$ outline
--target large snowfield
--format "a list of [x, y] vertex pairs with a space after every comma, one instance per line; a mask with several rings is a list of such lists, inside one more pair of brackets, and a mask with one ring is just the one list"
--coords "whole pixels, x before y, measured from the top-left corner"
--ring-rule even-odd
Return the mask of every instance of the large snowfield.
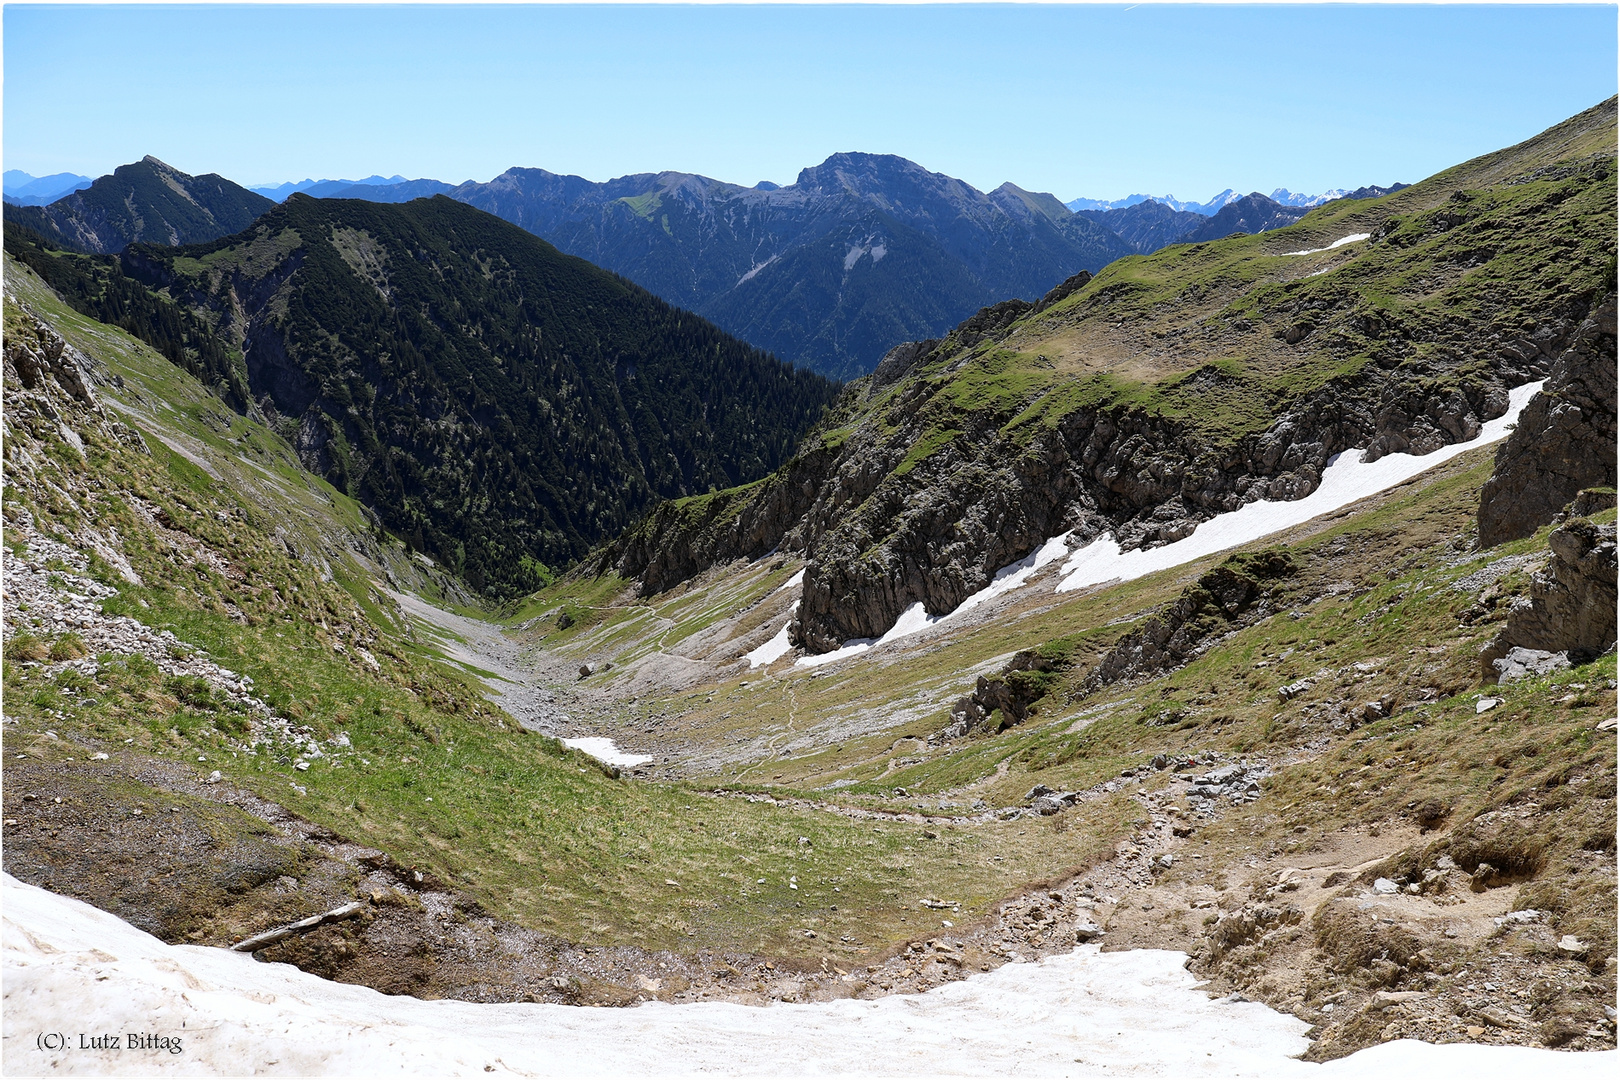
[[[1104, 953], [1092, 945], [1035, 963], [1012, 964], [921, 995], [756, 1007], [720, 1003], [601, 1009], [535, 1004], [477, 1004], [392, 997], [218, 948], [167, 945], [102, 910], [2, 876], [4, 958], [3, 1064], [5, 1075], [513, 1075], [553, 1077], [922, 1076], [1379, 1078], [1467, 1076], [1469, 1080], [1612, 1077], [1620, 1063], [1615, 1052], [1572, 1054], [1522, 1048], [1392, 1042], [1322, 1066], [1293, 1059], [1307, 1048], [1306, 1023], [1257, 1003], [1208, 998], [1183, 967], [1184, 953], [1150, 950]], [[180, 1053], [127, 1048], [143, 1034], [179, 1042]], [[120, 1049], [79, 1048], [107, 1034]]]

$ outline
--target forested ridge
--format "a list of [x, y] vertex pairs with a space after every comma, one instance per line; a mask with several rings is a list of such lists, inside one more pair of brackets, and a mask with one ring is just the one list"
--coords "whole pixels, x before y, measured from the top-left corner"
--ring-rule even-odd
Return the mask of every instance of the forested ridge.
[[261, 411], [293, 443], [305, 465], [373, 508], [386, 527], [495, 598], [528, 592], [634, 521], [657, 501], [756, 480], [782, 464], [837, 391], [837, 383], [785, 364], [639, 288], [482, 211], [443, 197], [392, 205], [296, 195], [236, 235], [193, 246], [132, 245], [116, 258], [65, 254], [13, 228], [7, 242], [85, 313], [126, 327], [211, 384], [236, 409]]

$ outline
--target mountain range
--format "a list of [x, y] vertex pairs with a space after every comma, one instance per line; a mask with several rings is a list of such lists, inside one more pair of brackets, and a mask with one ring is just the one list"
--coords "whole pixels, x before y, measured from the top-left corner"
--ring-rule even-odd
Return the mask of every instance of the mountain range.
[[1009, 183], [989, 194], [895, 156], [839, 153], [801, 172], [794, 185], [743, 187], [685, 173], [641, 174], [598, 183], [535, 169], [511, 169], [486, 184], [463, 184], [450, 195], [527, 228], [570, 252], [613, 270], [785, 359], [842, 379], [866, 373], [894, 343], [940, 332], [977, 308], [1010, 295], [1037, 296], [1080, 269], [1096, 269], [1132, 250], [1117, 236], [1069, 213], [1054, 197], [1024, 191]]
[[295, 192], [323, 198], [369, 198], [373, 201], [390, 202], [401, 202], [450, 190], [454, 186], [435, 180], [421, 180], [409, 181], [401, 175], [386, 177], [376, 174], [360, 180], [330, 179], [287, 182], [277, 185], [252, 185], [250, 190], [278, 202], [284, 201]]
[[5, 202], [12, 205], [23, 206], [45, 205], [90, 185], [91, 178], [70, 173], [59, 173], [37, 178], [20, 170], [7, 170], [4, 174], [3, 189]]
[[744, 187], [686, 173], [637, 174], [599, 183], [536, 169], [513, 168], [485, 184], [375, 176], [359, 180], [310, 180], [248, 190], [216, 176], [191, 177], [149, 157], [46, 207], [8, 209], [8, 217], [58, 244], [88, 252], [115, 253], [131, 242], [197, 243], [229, 235], [290, 194], [397, 204], [439, 193], [487, 211], [709, 319], [723, 329], [802, 367], [842, 380], [863, 375], [897, 342], [936, 336], [980, 307], [1014, 296], [1031, 301], [1080, 270], [1094, 271], [1124, 255], [1152, 253], [1167, 244], [1277, 228], [1303, 213], [1255, 193], [1241, 198], [1228, 190], [1204, 205], [1133, 197], [1114, 209], [1073, 211], [1053, 197], [1006, 183], [989, 194], [900, 157], [854, 153], [834, 155], [787, 186], [764, 183]]
[[[8, 1023], [47, 1032], [65, 1000], [103, 1017], [156, 1001], [197, 1033], [250, 1021], [265, 1037], [186, 1044], [225, 1074], [274, 1060], [315, 1075], [379, 1058], [347, 1032], [450, 1009], [464, 1031], [420, 1043], [451, 1074], [571, 1052], [566, 1035], [534, 1047], [534, 1006], [613, 1006], [685, 1055], [692, 1025], [644, 1003], [730, 1002], [789, 1019], [900, 1013], [893, 1068], [1094, 1060], [1175, 1076], [1244, 1054], [1267, 1024], [1282, 1052], [1386, 1074], [1395, 1049], [1429, 1074], [1593, 1072], [1615, 1047], [1616, 100], [1382, 197], [1289, 208], [1258, 193], [1196, 218], [1216, 236], [1078, 271], [1034, 300], [1001, 297], [934, 337], [900, 343], [845, 387], [786, 364], [513, 224], [442, 194], [398, 204], [293, 194], [232, 234], [176, 246], [174, 214], [208, 200], [208, 179], [156, 173], [176, 204], [130, 181], [125, 210], [169, 224], [113, 255], [80, 251], [113, 178], [64, 208], [58, 241], [6, 214], [4, 268], [4, 837]], [[1098, 1039], [1076, 992], [1102, 980], [1148, 1024], [1196, 1037]], [[1008, 1028], [987, 1058], [921, 1029], [909, 1002], [967, 1001], [963, 1024]], [[777, 1027], [756, 1059], [869, 1062], [834, 1022], [813, 1051], [784, 1057]], [[839, 270], [890, 265], [899, 249], [833, 231]], [[1145, 201], [1091, 212], [1169, 232], [1187, 211]], [[1006, 1025], [1009, 979], [1053, 1031], [1032, 1050], [1029, 1023]], [[1062, 222], [1045, 197], [1003, 188], [993, 200]], [[670, 1069], [641, 1039], [628, 1074]], [[887, 186], [908, 214], [939, 205]], [[184, 994], [191, 972], [225, 991]]]
[[[1314, 490], [1332, 455], [1359, 446], [1372, 455], [1428, 451], [1469, 438], [1506, 406], [1506, 390], [1544, 376], [1614, 286], [1613, 101], [1524, 144], [1466, 163], [1390, 196], [1283, 208], [1259, 193], [1229, 203], [1177, 245], [1070, 280], [1034, 304], [1014, 299], [983, 310], [940, 339], [900, 345], [844, 397], [816, 440], [766, 484], [704, 500], [702, 513], [666, 506], [602, 555], [600, 563], [659, 591], [715, 561], [777, 549], [802, 552], [808, 566], [790, 640], [812, 653], [883, 636], [915, 605], [940, 618], [1046, 539], [1068, 531], [1088, 539], [1108, 534], [1125, 549], [1172, 544], [1209, 518], [1261, 498], [1290, 501]], [[1149, 213], [1145, 202], [1100, 214]], [[1613, 461], [1586, 480], [1610, 483]]]
[[[1117, 257], [1229, 233], [1277, 228], [1300, 216], [1260, 196], [1225, 192], [1204, 204], [1160, 203], [1183, 216], [1165, 217], [1144, 198], [1130, 204], [1135, 214], [1115, 219], [1075, 212], [1050, 195], [1028, 192], [1009, 182], [989, 193], [890, 155], [840, 154], [801, 173], [794, 185], [742, 187], [684, 173], [641, 174], [599, 184], [532, 169], [511, 169], [487, 184], [465, 183], [445, 193], [528, 228], [566, 250], [613, 270], [792, 362], [842, 379], [863, 375], [896, 342], [937, 335], [977, 308], [1011, 296], [1032, 300], [1080, 269], [1094, 271]], [[342, 196], [391, 200], [422, 192], [427, 180], [348, 191]], [[1219, 216], [1234, 203], [1243, 210]]]
[[1064, 204], [1072, 211], [1088, 210], [1102, 211], [1132, 207], [1144, 202], [1151, 201], [1178, 211], [1185, 211], [1206, 216], [1213, 214], [1228, 202], [1240, 197], [1233, 189], [1228, 188], [1203, 203], [1179, 200], [1173, 195], [1158, 196], [1135, 194], [1116, 200], [1099, 200], [1087, 198], [1077, 198]]

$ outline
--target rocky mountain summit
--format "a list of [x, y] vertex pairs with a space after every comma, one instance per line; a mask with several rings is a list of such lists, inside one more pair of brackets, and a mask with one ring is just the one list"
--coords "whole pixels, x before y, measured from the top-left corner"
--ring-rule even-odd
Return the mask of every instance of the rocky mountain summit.
[[466, 183], [449, 195], [506, 219], [661, 296], [790, 361], [843, 379], [864, 374], [898, 341], [938, 334], [977, 308], [1007, 296], [1037, 297], [1080, 269], [1095, 270], [1133, 249], [1111, 231], [1073, 214], [1056, 199], [1005, 184], [990, 194], [896, 156], [844, 152], [803, 170], [793, 185], [744, 187], [686, 173], [638, 174], [598, 183], [530, 168], [512, 168], [486, 184]]
[[130, 244], [140, 242], [174, 245], [204, 242], [240, 231], [273, 205], [272, 201], [215, 174], [190, 176], [150, 155], [138, 162], [121, 166], [109, 175], [46, 206], [6, 207], [4, 217], [72, 250], [96, 253], [117, 253]]

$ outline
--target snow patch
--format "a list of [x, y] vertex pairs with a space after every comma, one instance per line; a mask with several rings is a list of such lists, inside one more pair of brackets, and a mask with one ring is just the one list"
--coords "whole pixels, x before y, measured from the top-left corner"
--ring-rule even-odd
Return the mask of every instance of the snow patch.
[[850, 639], [840, 648], [824, 654], [806, 656], [797, 661], [797, 666], [816, 667], [861, 654], [876, 646], [886, 644], [935, 625], [1025, 584], [1034, 573], [1046, 565], [1068, 554], [1068, 532], [1047, 541], [1028, 556], [997, 571], [989, 585], [964, 599], [958, 606], [944, 616], [930, 616], [921, 602], [916, 602], [906, 609], [895, 623], [882, 637], [875, 639]]
[[1308, 255], [1336, 249], [1342, 246], [1370, 238], [1371, 233], [1357, 233], [1345, 236], [1331, 243], [1325, 247], [1298, 251], [1281, 253], [1283, 257]]
[[989, 585], [964, 599], [946, 618], [951, 618], [998, 596], [1024, 585], [1033, 574], [1046, 565], [1069, 554], [1068, 541], [1071, 534], [1066, 532], [1059, 536], [1048, 540], [1031, 555], [998, 571]]
[[796, 662], [796, 666], [807, 667], [816, 667], [861, 654], [876, 646], [887, 644], [940, 622], [943, 617], [929, 616], [924, 605], [920, 600], [908, 607], [886, 633], [878, 638], [850, 639], [840, 648], [827, 653], [802, 657]]
[[1057, 591], [1061, 593], [1113, 580], [1129, 580], [1253, 541], [1336, 510], [1408, 480], [1464, 452], [1504, 438], [1530, 400], [1544, 383], [1535, 382], [1510, 390], [1508, 410], [1500, 417], [1484, 424], [1477, 439], [1449, 445], [1427, 455], [1389, 454], [1374, 462], [1362, 461], [1362, 451], [1353, 450], [1332, 456], [1314, 493], [1296, 501], [1256, 501], [1200, 524], [1192, 535], [1163, 547], [1122, 552], [1113, 535], [1108, 533], [1073, 553], [1063, 568]]
[[751, 279], [778, 260], [779, 255], [772, 255], [763, 262], [753, 266], [750, 270], [741, 277], [737, 283], [739, 286]]
[[[790, 651], [789, 629], [799, 606], [799, 601], [795, 601], [788, 611], [786, 619], [780, 631], [768, 641], [745, 654], [745, 658], [749, 660], [750, 667], [769, 665]], [[805, 568], [801, 568], [787, 582], [775, 589], [771, 595], [802, 586], [805, 575]]]
[[[1091, 945], [1033, 963], [1015, 963], [922, 994], [760, 1007], [715, 1003], [596, 1009], [544, 1004], [487, 1004], [383, 995], [367, 987], [327, 981], [286, 964], [257, 962], [247, 954], [200, 946], [169, 946], [108, 913], [2, 875], [6, 1071], [31, 1074], [169, 1072], [238, 1076], [266, 1070], [302, 1076], [378, 1074], [481, 1076], [486, 1072], [532, 1076], [821, 1076], [1018, 1075], [1355, 1080], [1401, 1076], [1467, 1076], [1472, 1080], [1556, 1075], [1567, 1080], [1613, 1077], [1618, 1054], [1394, 1041], [1321, 1066], [1296, 1060], [1307, 1047], [1307, 1023], [1258, 1003], [1208, 997], [1184, 968], [1185, 953], [1155, 950], [1102, 951]], [[65, 1017], [85, 1031], [153, 1031], [181, 1037], [184, 1054], [164, 1059], [40, 1049], [35, 1034], [60, 1028]]]
[[606, 764], [623, 768], [635, 767], [654, 760], [651, 755], [639, 755], [626, 752], [618, 748], [612, 739], [604, 737], [582, 737], [562, 740], [563, 745], [580, 751]]
[[783, 656], [792, 648], [789, 638], [789, 629], [799, 606], [799, 601], [795, 601], [788, 611], [787, 618], [778, 633], [766, 642], [745, 654], [751, 668], [770, 664]]

